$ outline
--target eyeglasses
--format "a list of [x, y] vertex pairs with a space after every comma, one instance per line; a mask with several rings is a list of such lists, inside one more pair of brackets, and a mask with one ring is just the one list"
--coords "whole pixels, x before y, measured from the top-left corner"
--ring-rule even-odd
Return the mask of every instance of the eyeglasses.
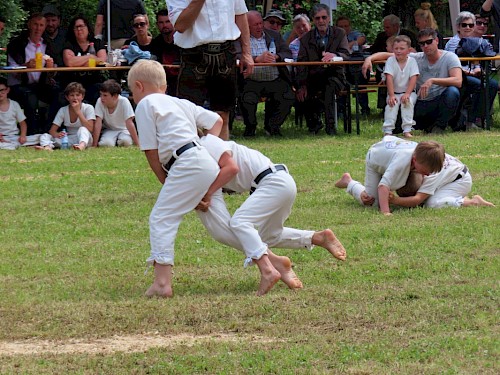
[[321, 20], [327, 20], [328, 18], [328, 16], [316, 16], [318, 17], [314, 17], [314, 20], [318, 21]]
[[133, 24], [133, 27], [136, 28], [141, 28], [146, 26], [147, 25], [146, 22], [141, 22]]
[[276, 25], [281, 26], [283, 25], [282, 22], [273, 20], [270, 20], [268, 21], [270, 25]]
[[483, 26], [487, 27], [489, 24], [489, 22], [486, 22], [477, 20], [476, 22], [475, 20], [475, 24], [478, 26]]
[[474, 23], [462, 23], [459, 25], [463, 28], [472, 28], [474, 27]]
[[77, 30], [82, 29], [87, 27], [87, 25], [83, 24], [79, 24], [81, 25], [76, 25], [74, 26], [74, 30]]
[[422, 47], [426, 45], [431, 45], [434, 40], [435, 39], [429, 39], [424, 41], [420, 41], [419, 40], [418, 45]]

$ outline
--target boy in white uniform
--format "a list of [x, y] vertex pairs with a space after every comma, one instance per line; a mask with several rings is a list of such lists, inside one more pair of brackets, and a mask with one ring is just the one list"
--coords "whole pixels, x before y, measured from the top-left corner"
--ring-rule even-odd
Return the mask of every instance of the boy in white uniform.
[[[217, 186], [217, 191], [199, 204], [197, 212], [201, 220], [214, 239], [225, 244], [244, 251], [247, 256], [246, 264], [250, 264], [254, 256], [267, 251], [272, 263], [281, 274], [282, 280], [292, 289], [301, 288], [302, 284], [295, 275], [286, 259], [279, 260], [268, 248], [274, 247], [283, 248], [311, 249], [316, 245], [322, 246], [338, 259], [345, 260], [346, 252], [343, 246], [330, 229], [317, 232], [284, 227], [285, 220], [289, 217], [296, 195], [296, 183], [283, 164], [273, 164], [269, 158], [257, 151], [231, 141], [224, 141], [212, 135], [207, 135], [200, 140], [210, 154], [219, 164], [222, 172], [226, 166], [232, 167], [233, 163], [237, 166], [238, 172], [232, 179], [223, 185]], [[221, 192], [222, 187], [241, 193], [250, 192], [250, 196], [246, 200], [235, 212], [231, 218]]]
[[100, 97], [97, 101], [95, 109], [96, 119], [93, 134], [93, 146], [107, 147], [122, 146], [127, 147], [133, 144], [139, 145], [138, 137], [133, 120], [134, 118], [134, 112], [130, 101], [126, 98], [120, 95], [121, 91], [120, 85], [113, 79], [104, 81], [100, 88]]
[[391, 215], [389, 204], [389, 198], [390, 192], [402, 188], [406, 184], [411, 170], [425, 176], [440, 171], [443, 165], [445, 155], [443, 146], [437, 142], [429, 141], [419, 143], [408, 141], [392, 136], [385, 136], [383, 140], [371, 146], [366, 156], [365, 187], [359, 182], [352, 179], [349, 173], [345, 173], [334, 185], [339, 188], [346, 188], [348, 193], [350, 194], [363, 205], [379, 207], [380, 211], [385, 215]]
[[[45, 149], [60, 148], [62, 139], [65, 132], [67, 133], [69, 142], [75, 150], [83, 150], [92, 145], [92, 134], [95, 118], [94, 106], [83, 102], [85, 91], [84, 87], [78, 82], [72, 82], [67, 85], [64, 92], [67, 100], [69, 104], [59, 109], [48, 134], [43, 134], [40, 138], [40, 146]], [[66, 131], [61, 129], [64, 124]]]
[[421, 205], [428, 208], [457, 207], [480, 206], [494, 206], [492, 203], [485, 200], [480, 196], [476, 195], [471, 198], [466, 197], [471, 192], [472, 184], [472, 178], [467, 167], [453, 156], [446, 154], [443, 166], [440, 172], [424, 177], [422, 184], [414, 196], [402, 197], [391, 194], [390, 199], [390, 203], [405, 207], [415, 207]]
[[392, 135], [400, 107], [401, 109], [402, 127], [404, 136], [408, 138], [412, 137], [411, 133], [412, 127], [415, 123], [413, 119], [414, 107], [417, 100], [417, 95], [415, 91], [419, 71], [417, 63], [413, 57], [409, 56], [411, 44], [410, 38], [404, 35], [400, 35], [395, 38], [393, 46], [394, 56], [389, 57], [385, 65], [384, 72], [386, 78], [387, 90], [388, 94], [387, 99], [387, 104], [385, 108], [383, 128], [384, 135]]
[[[219, 167], [204, 147], [199, 144], [197, 128], [206, 129], [208, 133], [218, 136], [222, 127], [222, 120], [220, 116], [188, 101], [165, 95], [166, 87], [166, 76], [162, 65], [153, 60], [140, 60], [130, 70], [128, 76], [128, 85], [137, 104], [136, 117], [139, 133], [141, 150], [145, 151], [146, 157], [152, 170], [163, 185], [149, 219], [150, 229], [151, 255], [146, 262], [155, 266], [155, 280], [146, 293], [147, 296], [172, 297], [172, 268], [174, 264], [174, 244], [178, 228], [184, 215], [193, 210], [211, 188], [212, 184], [217, 184], [219, 179], [230, 178], [219, 173]], [[272, 266], [267, 255], [263, 254], [259, 259], [254, 259], [261, 272], [261, 280], [257, 294], [262, 295], [268, 292], [281, 277], [278, 271]]]
[[27, 128], [26, 117], [18, 102], [15, 101], [8, 98], [8, 96], [10, 89], [5, 78], [0, 77], [0, 150], [14, 150], [21, 146], [31, 146], [39, 144], [40, 135], [39, 134], [27, 136]]

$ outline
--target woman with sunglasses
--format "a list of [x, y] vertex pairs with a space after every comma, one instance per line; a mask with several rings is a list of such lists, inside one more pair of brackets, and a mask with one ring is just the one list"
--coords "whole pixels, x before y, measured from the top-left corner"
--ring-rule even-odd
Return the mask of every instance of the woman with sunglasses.
[[[430, 9], [431, 4], [427, 2], [423, 2], [425, 3], [421, 3], [421, 7], [415, 11], [414, 16], [415, 25], [418, 31], [428, 28], [432, 28], [432, 29], [436, 30], [438, 37], [439, 41], [438, 46], [439, 49], [443, 49], [445, 44], [442, 35], [438, 31], [438, 26], [433, 14]], [[417, 51], [420, 52], [423, 51], [417, 43]]]
[[[471, 97], [471, 105], [466, 118], [463, 124], [459, 124], [458, 130], [475, 130], [480, 129], [481, 118], [484, 116], [485, 102], [484, 104], [483, 86], [481, 81], [482, 69], [478, 61], [466, 61], [462, 63], [462, 69], [467, 79], [466, 94]], [[470, 38], [474, 37], [474, 30], [476, 22], [475, 15], [467, 11], [463, 11], [458, 14], [456, 21], [458, 33], [446, 43], [445, 50], [456, 53], [459, 43], [462, 38]], [[488, 83], [489, 93], [489, 105], [492, 106], [498, 89], [498, 83], [491, 78]]]
[[134, 16], [132, 22], [132, 26], [135, 33], [130, 39], [126, 40], [122, 49], [128, 48], [129, 44], [133, 41], [137, 43], [139, 47], [142, 51], [151, 51], [151, 46], [152, 36], [149, 30], [149, 17], [145, 14], [138, 14]]

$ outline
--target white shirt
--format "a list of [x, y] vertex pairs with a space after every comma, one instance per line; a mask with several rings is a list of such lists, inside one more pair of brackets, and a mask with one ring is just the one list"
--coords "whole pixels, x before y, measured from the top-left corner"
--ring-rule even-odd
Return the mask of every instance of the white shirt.
[[379, 185], [383, 185], [387, 187], [391, 190], [397, 190], [405, 185], [410, 172], [412, 155], [418, 143], [412, 141], [408, 141], [392, 136], [385, 136], [383, 140], [373, 145], [368, 152], [366, 162], [373, 170], [382, 175]]
[[9, 99], [9, 107], [7, 111], [0, 111], [0, 134], [7, 136], [16, 136], [20, 134], [18, 124], [22, 121], [26, 120], [26, 117], [19, 104], [15, 101]]
[[[83, 125], [78, 117], [75, 122], [71, 122], [69, 110], [69, 106], [66, 106], [59, 109], [55, 118], [54, 119], [53, 124], [60, 126], [64, 124], [67, 130], [67, 135], [76, 135], [79, 128], [83, 126]], [[95, 120], [95, 115], [94, 108], [92, 105], [85, 103], [81, 103], [81, 110], [84, 116], [88, 120]]]
[[114, 113], [110, 113], [108, 108], [102, 103], [101, 98], [98, 99], [96, 104], [95, 111], [95, 115], [103, 120], [103, 128], [111, 130], [127, 130], [126, 123], [127, 120], [134, 117], [134, 112], [131, 104], [129, 100], [123, 96], [119, 95], [117, 105], [113, 112]]
[[389, 74], [393, 77], [394, 87], [394, 93], [405, 93], [408, 87], [409, 82], [410, 78], [414, 76], [419, 74], [419, 69], [416, 60], [410, 56], [408, 56], [405, 66], [401, 69], [401, 68], [395, 56], [390, 56], [385, 65], [384, 72], [385, 74]]
[[239, 168], [238, 174], [224, 186], [234, 191], [242, 193], [250, 190], [253, 180], [263, 171], [267, 169], [273, 164], [270, 159], [258, 151], [236, 143], [232, 141], [224, 141], [219, 138], [212, 135], [208, 135], [201, 138], [200, 143], [206, 148], [210, 154], [218, 163], [222, 155], [227, 152], [232, 156]]
[[430, 195], [434, 195], [435, 191], [452, 182], [456, 180], [457, 176], [462, 172], [464, 168], [464, 164], [460, 162], [457, 158], [447, 154], [445, 154], [445, 160], [441, 171], [424, 177], [421, 187], [418, 190], [418, 192]]
[[143, 98], [136, 107], [136, 120], [141, 150], [152, 150], [157, 149], [160, 161], [164, 165], [171, 157], [173, 152], [190, 142], [199, 140], [197, 133], [197, 127], [203, 129], [211, 129], [220, 117], [217, 113], [207, 110], [202, 107], [198, 106], [187, 100], [169, 96], [164, 94], [150, 94]]
[[[192, 27], [182, 33], [175, 32], [174, 37], [174, 43], [182, 48], [190, 48], [209, 43], [221, 43], [227, 41], [233, 41], [240, 37], [240, 31], [235, 22], [235, 15], [247, 14], [248, 10], [244, 0], [206, 0], [199, 14]], [[174, 26], [180, 14], [191, 2], [191, 0], [168, 0], [168, 9], [170, 20]]]
[[[29, 39], [28, 38], [28, 42], [25, 48], [25, 63], [35, 58], [36, 50], [36, 44]], [[41, 72], [33, 72], [31, 73], [23, 73], [28, 75], [28, 83], [36, 83], [40, 80]], [[21, 83], [21, 80], [19, 79], [17, 74], [8, 74], [8, 85], [10, 86]], [[11, 66], [21, 66], [16, 63], [14, 59], [9, 55], [8, 58], [8, 65]], [[41, 38], [40, 42], [40, 48], [41, 52], [45, 55], [46, 49], [46, 44], [43, 43], [43, 38]], [[45, 60], [41, 60], [44, 67], [45, 65]]]

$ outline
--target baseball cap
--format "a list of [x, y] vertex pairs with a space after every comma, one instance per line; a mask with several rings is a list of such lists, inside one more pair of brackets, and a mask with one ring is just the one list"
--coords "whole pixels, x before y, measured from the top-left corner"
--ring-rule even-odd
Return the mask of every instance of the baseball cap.
[[283, 15], [283, 13], [279, 10], [275, 9], [271, 9], [265, 16], [263, 19], [266, 20], [266, 19], [271, 17], [275, 17], [283, 21], [287, 21], [286, 20]]
[[46, 15], [54, 15], [59, 17], [60, 16], [60, 12], [58, 10], [55, 6], [51, 4], [48, 4], [44, 6], [42, 10], [42, 14], [45, 16]]

